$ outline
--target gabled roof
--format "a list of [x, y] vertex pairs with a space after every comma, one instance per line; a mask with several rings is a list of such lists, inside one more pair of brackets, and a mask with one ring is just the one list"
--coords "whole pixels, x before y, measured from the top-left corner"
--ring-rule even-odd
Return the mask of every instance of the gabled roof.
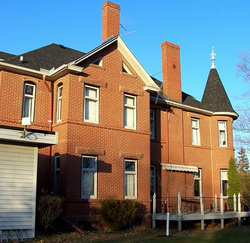
[[[97, 47], [87, 53], [80, 52], [66, 47], [61, 45], [53, 44], [28, 52], [4, 61], [0, 61], [0, 65], [4, 66], [7, 68], [14, 70], [18, 69], [27, 72], [36, 73], [36, 75], [45, 75], [51, 78], [60, 75], [63, 71], [67, 69], [76, 72], [82, 72], [82, 67], [78, 66], [79, 63], [105, 48], [111, 44], [117, 41], [117, 48], [123, 55], [131, 65], [135, 71], [141, 78], [145, 84], [144, 90], [158, 91], [159, 89], [152, 79], [132, 53], [119, 36], [112, 36]], [[23, 61], [19, 61], [21, 56], [23, 56]]]
[[100, 45], [94, 49], [84, 55], [75, 61], [70, 63], [71, 64], [76, 65], [93, 55], [98, 52], [115, 42], [117, 42], [117, 48], [130, 64], [138, 75], [143, 81], [145, 83], [144, 90], [159, 91], [158, 87], [143, 67], [130, 50], [119, 36], [112, 36], [106, 40]]
[[[64, 64], [66, 64], [84, 55], [85, 53], [66, 47], [62, 45], [55, 44], [51, 44], [41, 48], [22, 54], [17, 56], [13, 56], [12, 58], [5, 60], [6, 63], [35, 70], [45, 69], [50, 70], [53, 68], [57, 68]], [[23, 60], [21, 63], [20, 59], [20, 56], [23, 56]]]
[[15, 55], [9, 53], [1, 52], [0, 53], [0, 59], [7, 60], [5, 59], [9, 59], [15, 57]]
[[221, 81], [218, 73], [216, 69], [211, 67], [210, 71], [205, 89], [202, 99], [202, 102], [204, 109], [210, 110], [214, 112], [232, 112], [236, 113], [233, 108], [228, 97], [223, 85]]

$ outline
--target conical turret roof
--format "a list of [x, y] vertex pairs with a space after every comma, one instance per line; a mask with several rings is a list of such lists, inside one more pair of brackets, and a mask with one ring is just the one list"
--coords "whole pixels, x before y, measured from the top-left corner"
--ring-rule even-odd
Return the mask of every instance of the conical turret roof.
[[234, 110], [222, 83], [216, 68], [211, 68], [210, 71], [205, 89], [202, 99], [202, 104], [204, 108], [205, 109], [210, 110], [214, 112], [233, 112], [237, 114]]

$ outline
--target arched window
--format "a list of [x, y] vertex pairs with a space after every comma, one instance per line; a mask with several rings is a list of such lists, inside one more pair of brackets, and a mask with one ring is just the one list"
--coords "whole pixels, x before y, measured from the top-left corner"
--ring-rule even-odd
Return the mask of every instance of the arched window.
[[24, 83], [24, 88], [23, 103], [22, 118], [25, 119], [30, 119], [30, 122], [33, 122], [34, 120], [35, 102], [36, 85], [32, 82], [28, 81]]

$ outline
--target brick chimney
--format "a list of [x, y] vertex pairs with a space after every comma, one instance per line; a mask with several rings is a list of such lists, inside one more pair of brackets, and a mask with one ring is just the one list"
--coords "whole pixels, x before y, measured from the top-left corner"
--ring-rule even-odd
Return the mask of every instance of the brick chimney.
[[181, 79], [180, 58], [180, 47], [177, 45], [166, 41], [164, 42], [163, 42], [161, 46], [162, 50], [162, 62], [163, 82], [164, 80], [163, 87], [163, 93], [165, 94], [172, 99], [178, 101], [182, 101]]
[[104, 3], [102, 7], [102, 41], [106, 40], [107, 39], [113, 35], [114, 36], [116, 36], [120, 34], [120, 6], [112, 2], [108, 1]]

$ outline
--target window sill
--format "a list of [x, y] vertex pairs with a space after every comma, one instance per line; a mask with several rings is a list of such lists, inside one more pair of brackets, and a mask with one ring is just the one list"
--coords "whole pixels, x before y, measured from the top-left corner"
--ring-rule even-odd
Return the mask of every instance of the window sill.
[[82, 196], [81, 199], [86, 200], [93, 199], [97, 199], [97, 196]]
[[125, 199], [131, 199], [132, 200], [133, 199], [134, 200], [138, 198], [135, 196], [125, 196]]

